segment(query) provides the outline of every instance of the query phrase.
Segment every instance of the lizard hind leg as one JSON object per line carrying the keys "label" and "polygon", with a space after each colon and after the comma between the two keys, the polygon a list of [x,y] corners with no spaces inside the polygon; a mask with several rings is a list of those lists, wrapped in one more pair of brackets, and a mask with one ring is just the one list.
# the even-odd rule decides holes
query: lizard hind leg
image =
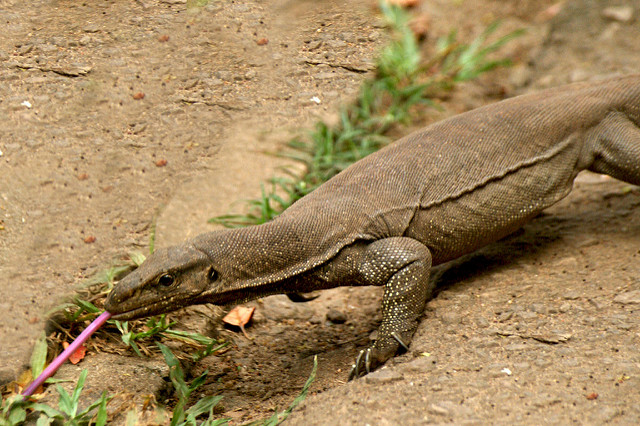
{"label": "lizard hind leg", "polygon": [[418,326],[418,321],[424,310],[425,304],[433,289],[429,281],[429,273],[431,266],[431,253],[425,245],[414,239],[403,237],[394,237],[376,241],[368,245],[358,268],[363,281],[368,285],[384,285],[384,291],[382,302],[382,321],[376,342],[369,348],[361,352],[352,368],[349,379],[360,377],[375,369],[392,357],[400,350],[406,350]]}

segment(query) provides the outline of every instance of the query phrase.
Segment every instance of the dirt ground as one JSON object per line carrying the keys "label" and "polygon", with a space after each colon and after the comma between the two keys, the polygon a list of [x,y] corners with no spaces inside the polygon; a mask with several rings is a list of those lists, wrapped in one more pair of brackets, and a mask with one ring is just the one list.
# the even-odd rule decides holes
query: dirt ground
{"label": "dirt ground", "polygon": [[[387,37],[372,1],[212,1],[202,7],[180,0],[156,0],[90,2],[1,0],[0,21],[5,26],[0,40],[0,234],[0,385],[13,379],[27,362],[35,338],[41,333],[45,312],[86,277],[132,251],[146,251],[152,224],[157,223],[157,247],[172,244],[212,228],[205,221],[213,215],[227,213],[235,201],[259,194],[259,185],[284,163],[263,152],[277,149],[320,117],[333,117],[337,106],[352,99],[361,81],[369,76],[376,53]],[[305,403],[289,418],[291,424],[424,424],[428,423],[633,424],[640,422],[640,222],[638,189],[595,174],[581,175],[572,194],[515,235],[477,253],[436,269],[439,294],[429,303],[409,353],[394,359],[386,368],[355,382],[345,383],[350,365],[379,323],[379,288],[345,288],[328,291],[312,303],[294,304],[278,295],[252,303],[257,309],[249,340],[208,319],[206,307],[172,315],[188,328],[235,341],[229,350],[194,367],[192,375],[209,369],[209,379],[198,395],[224,395],[220,412],[237,423],[265,417],[291,403],[310,373],[313,356],[318,354],[318,376]],[[456,27],[467,41],[497,17],[503,20],[502,32],[527,27],[528,33],[501,52],[516,59],[515,66],[459,88],[431,119],[439,118],[530,90],[640,70],[640,1],[466,1],[424,0],[414,13],[431,16],[427,45]],[[103,353],[89,355],[79,366],[64,365],[59,378],[77,378],[81,368],[89,368],[86,397],[94,400],[104,389],[117,396],[111,404],[112,413],[141,405],[152,395],[163,404],[169,400],[166,365],[158,358],[142,359],[123,351],[114,336]],[[346,317],[342,325],[326,320],[329,310]],[[114,413],[116,424],[125,418]]]}

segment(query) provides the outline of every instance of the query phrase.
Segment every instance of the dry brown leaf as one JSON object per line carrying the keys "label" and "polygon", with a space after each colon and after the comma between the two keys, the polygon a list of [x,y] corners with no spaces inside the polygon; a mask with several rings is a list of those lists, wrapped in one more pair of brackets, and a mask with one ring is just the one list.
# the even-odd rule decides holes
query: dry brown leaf
{"label": "dry brown leaf", "polygon": [[[26,388],[33,380],[32,369],[28,369],[21,372],[17,379],[12,383],[15,383],[20,390],[20,392]],[[41,386],[33,393],[42,393],[42,386]]]}
{"label": "dry brown leaf", "polygon": [[227,324],[239,327],[246,325],[250,321],[255,310],[255,307],[250,307],[252,308],[241,306],[236,306],[223,318],[223,322]]}
{"label": "dry brown leaf", "polygon": [[[73,352],[69,358],[69,362],[70,362],[75,365],[79,363],[85,357],[87,349],[85,345],[83,344],[79,346],[77,350]],[[64,349],[66,349],[70,344],[67,342],[63,342],[62,344]]]}
{"label": "dry brown leaf", "polygon": [[545,9],[537,15],[537,21],[545,22],[555,17],[562,9],[564,5],[562,1],[554,4]]}
{"label": "dry brown leaf", "polygon": [[229,325],[239,327],[245,336],[250,339],[245,330],[244,326],[250,321],[255,310],[255,307],[236,306],[223,318],[223,322]]}
{"label": "dry brown leaf", "polygon": [[431,21],[431,17],[428,13],[424,13],[414,17],[410,22],[409,26],[412,31],[416,37],[420,40],[427,38],[428,33],[430,26]]}
{"label": "dry brown leaf", "polygon": [[409,8],[417,6],[420,2],[420,0],[385,0],[386,4],[393,5],[406,8]]}

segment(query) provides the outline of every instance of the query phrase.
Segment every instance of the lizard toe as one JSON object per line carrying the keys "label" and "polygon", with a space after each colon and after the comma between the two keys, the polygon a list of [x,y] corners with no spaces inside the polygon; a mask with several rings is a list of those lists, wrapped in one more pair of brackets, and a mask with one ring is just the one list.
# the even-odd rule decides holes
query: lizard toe
{"label": "lizard toe", "polygon": [[404,353],[409,351],[409,347],[408,346],[397,332],[391,332],[391,337],[396,340],[399,345],[398,352],[400,352]]}
{"label": "lizard toe", "polygon": [[357,357],[355,362],[352,366],[349,376],[348,380],[350,381],[354,379],[362,377],[367,374],[373,371],[383,363],[379,360],[378,352],[373,346],[368,348],[360,351]]}

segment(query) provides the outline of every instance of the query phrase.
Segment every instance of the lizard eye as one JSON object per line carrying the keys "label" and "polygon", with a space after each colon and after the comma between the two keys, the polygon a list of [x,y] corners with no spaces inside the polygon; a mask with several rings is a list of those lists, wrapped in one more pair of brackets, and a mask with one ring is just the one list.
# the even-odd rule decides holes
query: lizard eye
{"label": "lizard eye", "polygon": [[168,274],[164,274],[158,279],[158,283],[163,286],[169,286],[173,284],[174,282],[174,278],[172,275]]}
{"label": "lizard eye", "polygon": [[209,270],[207,275],[209,280],[212,282],[216,281],[218,278],[218,273],[212,266]]}

